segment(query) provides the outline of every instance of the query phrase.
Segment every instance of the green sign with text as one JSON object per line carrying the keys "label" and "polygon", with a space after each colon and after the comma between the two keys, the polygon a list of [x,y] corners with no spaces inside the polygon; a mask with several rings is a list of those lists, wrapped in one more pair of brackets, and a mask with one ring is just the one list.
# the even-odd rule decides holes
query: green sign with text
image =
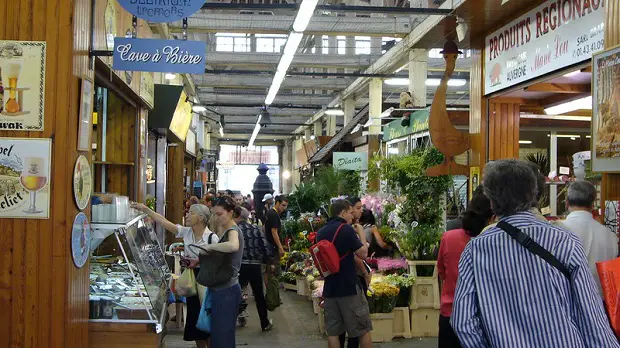
{"label": "green sign with text", "polygon": [[355,171],[368,170],[368,152],[333,152],[333,165],[334,169],[341,170],[351,170]]}
{"label": "green sign with text", "polygon": [[429,129],[429,118],[430,110],[421,110],[414,112],[410,115],[410,123],[408,127],[402,127],[400,119],[392,121],[388,125],[384,127],[383,134],[383,141],[388,141],[406,136],[407,135],[420,132],[425,131]]}

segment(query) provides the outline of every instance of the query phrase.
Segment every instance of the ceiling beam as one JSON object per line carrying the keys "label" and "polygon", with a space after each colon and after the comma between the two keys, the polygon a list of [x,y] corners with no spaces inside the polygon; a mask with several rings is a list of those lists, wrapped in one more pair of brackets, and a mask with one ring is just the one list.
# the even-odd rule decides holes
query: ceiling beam
{"label": "ceiling beam", "polygon": [[[337,12],[373,13],[384,13],[408,15],[449,15],[451,11],[441,8],[396,7],[372,6],[327,5],[316,5],[316,11]],[[286,3],[280,4],[264,4],[252,3],[248,4],[240,3],[220,3],[206,2],[202,7],[203,10],[249,10],[266,11],[289,10],[297,10],[299,5]]]}
{"label": "ceiling beam", "polygon": [[[315,113],[313,109],[300,109],[282,108],[270,107],[269,111],[273,119],[274,118],[279,118],[280,117],[289,119],[294,118],[305,119]],[[244,117],[251,116],[257,116],[260,108],[253,109],[252,107],[218,107],[213,109],[218,113],[223,115],[227,117],[232,116]]]}
{"label": "ceiling beam", "polygon": [[[295,76],[318,77],[376,77],[383,78],[396,77],[399,75],[393,74],[379,74],[356,72],[309,72],[293,70],[287,72],[285,76]],[[271,70],[254,70],[232,69],[205,69],[205,74],[226,75],[266,75],[272,77],[275,71]],[[193,75],[196,76],[203,76],[201,75]]]}
{"label": "ceiling beam", "polygon": [[[240,14],[218,13],[202,11],[191,16],[188,20],[188,32],[199,33],[211,33],[226,32],[256,34],[288,34],[295,19],[294,13],[287,15]],[[304,33],[308,35],[325,35],[401,37],[409,33],[411,29],[412,21],[411,17],[393,17],[387,18],[373,17],[372,25],[368,25],[368,18],[362,17],[341,17],[330,15],[328,16],[317,16],[313,17]],[[182,22],[178,21],[170,24],[170,31],[177,33],[182,32]]]}
{"label": "ceiling beam", "polygon": [[591,84],[570,84],[548,83],[539,83],[534,85],[524,88],[525,91],[532,92],[549,92],[561,94],[576,94],[591,93]]}
{"label": "ceiling beam", "polygon": [[[224,94],[201,92],[199,92],[198,95],[200,102],[206,104],[226,103],[225,104],[237,103],[242,106],[242,105],[247,104],[252,105],[263,104],[265,99],[265,95],[246,95]],[[327,104],[332,98],[330,95],[305,94],[295,94],[283,95],[281,94],[277,96],[276,102],[283,104],[307,104],[323,106]]]}
{"label": "ceiling beam", "polygon": [[[268,88],[271,84],[273,77],[268,75],[226,75],[222,74],[214,75],[195,75],[194,80],[198,89],[215,87],[244,88]],[[324,78],[298,77],[296,78],[289,78],[284,80],[281,87],[283,89],[322,89],[337,90],[344,89],[351,81],[343,78]]]}
{"label": "ceiling beam", "polygon": [[[201,100],[201,105],[208,107],[241,107],[245,108],[254,107],[260,108],[264,106],[264,101],[259,103],[249,103],[229,102],[220,102],[222,101],[214,102],[202,102]],[[323,105],[311,104],[292,104],[276,103],[269,106],[270,111],[274,108],[294,109],[319,110],[323,108]]]}
{"label": "ceiling beam", "polygon": [[[295,67],[312,67],[335,68],[341,67],[346,68],[364,68],[370,65],[379,56],[367,55],[355,55],[351,56],[341,55],[324,55],[296,53],[291,66]],[[281,57],[280,53],[233,52],[216,52],[208,52],[206,56],[206,65],[213,65],[238,66],[249,67],[273,67],[277,65]]]}

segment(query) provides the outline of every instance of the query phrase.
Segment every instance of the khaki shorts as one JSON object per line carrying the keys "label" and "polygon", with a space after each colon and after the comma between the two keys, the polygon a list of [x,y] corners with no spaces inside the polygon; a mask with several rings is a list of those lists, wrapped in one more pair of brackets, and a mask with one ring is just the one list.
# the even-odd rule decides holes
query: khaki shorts
{"label": "khaki shorts", "polygon": [[346,331],[349,337],[360,337],[373,330],[369,312],[369,306],[365,294],[358,286],[356,295],[344,297],[332,298],[325,298],[324,304],[325,322],[325,328],[328,336],[338,336]]}

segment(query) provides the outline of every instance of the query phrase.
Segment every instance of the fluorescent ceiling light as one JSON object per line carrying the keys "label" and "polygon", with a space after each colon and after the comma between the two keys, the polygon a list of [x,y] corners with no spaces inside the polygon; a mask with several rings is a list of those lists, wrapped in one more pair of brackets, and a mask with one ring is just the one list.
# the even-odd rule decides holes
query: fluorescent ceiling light
{"label": "fluorescent ceiling light", "polygon": [[167,80],[172,80],[176,78],[176,74],[170,73],[166,73],[164,77]]}
{"label": "fluorescent ceiling light", "polygon": [[565,77],[571,77],[577,75],[581,72],[580,70],[576,70],[576,71],[571,72],[564,75],[562,76]]}
{"label": "fluorescent ceiling light", "polygon": [[[559,138],[570,138],[574,140],[576,138],[580,138],[581,135],[573,134],[557,134],[556,137]],[[551,135],[547,134],[548,137],[551,137],[549,136]]]}
{"label": "fluorescent ceiling light", "polygon": [[318,2],[318,0],[303,0],[300,6],[293,24],[293,30],[297,32],[301,32],[305,31],[309,23],[309,22],[313,15]]}
{"label": "fluorescent ceiling light", "polygon": [[579,121],[591,121],[591,117],[589,116],[583,116],[561,115],[548,115],[528,114],[524,114],[526,115],[521,115],[520,118],[535,119],[543,119],[556,120]]}
{"label": "fluorescent ceiling light", "polygon": [[519,140],[519,144],[523,144],[526,145],[532,144],[532,141],[530,140]]}
{"label": "fluorescent ceiling light", "polygon": [[288,38],[284,48],[283,53],[278,64],[277,69],[265,100],[265,105],[271,105],[275,99],[288,70],[300,43],[303,37],[303,33],[291,32],[288,36]]}
{"label": "fluorescent ceiling light", "polygon": [[222,138],[224,135],[224,131],[222,126],[220,124],[219,133]]}
{"label": "fluorescent ceiling light", "polygon": [[198,105],[193,105],[192,108],[193,111],[196,112],[203,112],[207,110],[208,109],[204,106]]}
{"label": "fluorescent ceiling light", "polygon": [[[287,180],[288,179],[289,179],[291,175],[290,171],[286,170],[284,171],[283,171],[282,175],[283,179]],[[275,142],[275,139],[274,140]]]}
{"label": "fluorescent ceiling light", "polygon": [[344,115],[344,111],[340,109],[327,109],[325,112],[326,115],[331,116],[342,116]]}
{"label": "fluorescent ceiling light", "polygon": [[313,140],[315,139],[315,136],[313,135],[311,135],[310,139]]}
{"label": "fluorescent ceiling light", "polygon": [[[388,85],[404,86],[409,85],[409,78],[390,78],[385,80],[384,79],[384,83]],[[450,79],[448,82],[448,86],[454,87],[458,87],[463,86],[467,84],[467,80],[463,79]],[[437,78],[428,78],[425,83],[428,86],[437,86],[441,83],[441,79]]]}
{"label": "fluorescent ceiling light", "polygon": [[392,113],[395,108],[393,107],[391,107],[387,109],[380,115],[380,118],[383,118],[391,116]]}
{"label": "fluorescent ceiling light", "polygon": [[256,124],[250,139],[248,147],[251,148],[255,147],[254,146],[254,142],[256,138],[261,127],[260,125],[260,121],[262,116],[259,114],[257,119]]}
{"label": "fluorescent ceiling light", "polygon": [[588,96],[586,97],[564,103],[551,107],[543,109],[547,115],[558,115],[570,112],[577,110],[586,109],[592,109],[592,96]]}

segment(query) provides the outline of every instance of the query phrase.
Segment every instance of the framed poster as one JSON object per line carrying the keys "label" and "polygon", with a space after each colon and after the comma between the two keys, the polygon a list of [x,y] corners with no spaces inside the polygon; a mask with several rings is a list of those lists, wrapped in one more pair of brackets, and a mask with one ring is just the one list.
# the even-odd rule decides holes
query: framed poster
{"label": "framed poster", "polygon": [[44,125],[45,58],[46,54],[46,42],[30,41],[0,41],[0,130],[43,131]]}
{"label": "framed poster", "polygon": [[87,216],[82,212],[77,214],[74,220],[71,237],[71,249],[73,261],[76,267],[79,268],[83,267],[88,259],[90,252],[91,228]]}
{"label": "framed poster", "polygon": [[591,163],[593,172],[620,172],[620,45],[593,56],[593,70],[592,81],[593,103],[591,128],[592,154]]}
{"label": "framed poster", "polygon": [[94,90],[92,81],[83,78],[81,81],[80,104],[79,114],[78,141],[77,149],[80,151],[91,151],[92,149],[91,139],[92,125],[93,101]]}
{"label": "framed poster", "polygon": [[0,138],[0,218],[49,219],[50,197],[51,163],[51,151],[52,143],[51,139],[21,138]]}
{"label": "framed poster", "polygon": [[73,179],[73,187],[74,197],[76,204],[80,210],[84,210],[88,205],[90,201],[92,192],[92,174],[90,164],[86,157],[82,155],[79,155],[74,166]]}
{"label": "framed poster", "polygon": [[470,167],[469,186],[469,190],[468,199],[471,200],[473,196],[473,193],[479,185],[480,183],[480,167]]}

